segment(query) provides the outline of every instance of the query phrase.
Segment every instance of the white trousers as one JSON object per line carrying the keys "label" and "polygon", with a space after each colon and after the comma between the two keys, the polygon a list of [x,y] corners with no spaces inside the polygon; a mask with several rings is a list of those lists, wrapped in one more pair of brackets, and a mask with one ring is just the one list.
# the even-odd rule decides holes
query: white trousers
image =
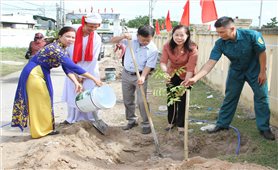
{"label": "white trousers", "polygon": [[70,123],[74,123],[82,120],[89,120],[93,121],[98,120],[98,111],[92,112],[85,112],[87,113],[79,111],[76,107],[72,107],[68,106],[68,115],[66,120]]}

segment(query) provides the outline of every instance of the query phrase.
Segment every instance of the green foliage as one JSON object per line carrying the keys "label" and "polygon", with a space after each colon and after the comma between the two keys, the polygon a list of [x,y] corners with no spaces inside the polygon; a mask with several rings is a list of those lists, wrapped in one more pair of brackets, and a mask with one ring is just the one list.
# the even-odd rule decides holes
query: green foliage
{"label": "green foliage", "polygon": [[263,25],[262,28],[278,28],[277,23],[278,25],[278,22],[276,18],[276,17],[269,19],[272,21],[266,24],[268,25]]}
{"label": "green foliage", "polygon": [[0,76],[4,76],[11,73],[21,70],[28,61],[28,60],[24,59],[26,58],[24,57],[27,50],[27,48],[0,48],[0,56],[1,56],[0,60],[3,61],[12,61],[22,63],[21,65],[15,65],[6,63],[2,63],[1,66]]}
{"label": "green foliage", "polygon": [[141,26],[142,25],[148,25],[149,23],[149,17],[147,16],[139,16],[132,20],[130,20],[127,22],[127,26],[131,28],[137,28]]}
{"label": "green foliage", "polygon": [[176,68],[171,76],[172,77],[176,74],[179,76],[187,71],[185,71],[185,66],[184,66],[182,67],[181,67],[177,69]]}
{"label": "green foliage", "polygon": [[162,79],[166,80],[167,78],[167,74],[161,70],[160,66],[158,69],[156,69],[152,76],[153,77],[156,79]]}
{"label": "green foliage", "polygon": [[57,29],[53,30],[47,30],[46,35],[47,37],[52,38],[58,38],[58,34],[59,30]]}
{"label": "green foliage", "polygon": [[170,92],[168,93],[167,94],[168,103],[167,104],[168,106],[172,105],[177,102],[180,101],[180,97],[184,95],[183,94],[186,92],[186,88],[185,87],[181,85],[177,86],[172,86],[170,83]]}
{"label": "green foliage", "polygon": [[81,19],[74,19],[70,21],[73,23],[71,24],[81,24]]}
{"label": "green foliage", "polygon": [[156,96],[166,96],[167,94],[166,89],[164,88],[158,88],[153,90],[153,95]]}
{"label": "green foliage", "polygon": [[[153,90],[153,95],[156,96],[163,96],[167,95],[168,102],[167,103],[168,107],[170,105],[172,105],[177,102],[180,101],[180,97],[184,95],[183,94],[186,92],[187,88],[181,85],[177,86],[173,86],[172,84],[168,84],[167,87],[171,89],[169,90],[168,94],[165,88],[158,88]],[[168,74],[161,70],[163,69],[159,68],[153,73],[152,77],[153,77],[156,79],[163,79],[165,83],[168,81]],[[185,71],[184,67],[181,67],[181,68],[174,70],[173,74],[169,76],[172,78],[175,74],[179,76],[183,73],[185,73]]]}

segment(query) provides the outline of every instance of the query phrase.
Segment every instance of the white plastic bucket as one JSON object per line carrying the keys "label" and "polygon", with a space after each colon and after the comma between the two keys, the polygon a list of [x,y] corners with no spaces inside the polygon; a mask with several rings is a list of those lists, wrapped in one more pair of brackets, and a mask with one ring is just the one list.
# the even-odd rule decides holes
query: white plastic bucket
{"label": "white plastic bucket", "polygon": [[76,96],[75,102],[78,109],[82,112],[89,112],[96,111],[102,109],[107,109],[111,108],[115,105],[116,101],[116,96],[113,89],[107,85],[104,85],[100,87],[96,87],[91,90],[87,90],[83,92]]}

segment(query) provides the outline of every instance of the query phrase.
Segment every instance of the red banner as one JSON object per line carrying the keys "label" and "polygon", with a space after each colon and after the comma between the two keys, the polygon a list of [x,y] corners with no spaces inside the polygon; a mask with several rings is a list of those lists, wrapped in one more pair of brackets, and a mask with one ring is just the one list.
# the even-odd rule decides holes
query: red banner
{"label": "red banner", "polygon": [[202,22],[204,23],[216,20],[218,19],[217,13],[215,5],[214,0],[200,0],[200,4],[202,9]]}
{"label": "red banner", "polygon": [[190,9],[189,11],[190,4],[189,0],[187,0],[187,1],[184,7],[184,11],[180,22],[181,25],[189,26],[190,24]]}
{"label": "red banner", "polygon": [[156,35],[160,35],[160,29],[158,20],[156,20]]}
{"label": "red banner", "polygon": [[170,32],[172,30],[172,26],[170,18],[170,13],[168,9],[168,11],[167,16],[165,20],[165,23],[167,32]]}

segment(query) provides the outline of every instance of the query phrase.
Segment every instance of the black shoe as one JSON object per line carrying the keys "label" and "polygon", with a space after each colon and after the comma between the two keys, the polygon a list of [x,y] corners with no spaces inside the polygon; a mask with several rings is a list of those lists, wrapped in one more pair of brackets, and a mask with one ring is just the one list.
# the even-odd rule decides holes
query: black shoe
{"label": "black shoe", "polygon": [[170,126],[172,125],[167,125],[169,126],[165,128],[165,131],[169,131],[175,127],[175,125]]}
{"label": "black shoe", "polygon": [[206,131],[209,133],[215,133],[225,130],[229,130],[229,128],[222,127],[218,126],[217,125],[214,129],[208,130]]}
{"label": "black shoe", "polygon": [[132,129],[132,128],[137,126],[139,124],[137,122],[133,122],[135,123],[128,124],[121,129],[126,130]]}
{"label": "black shoe", "polygon": [[142,132],[140,133],[145,134],[150,134],[151,132],[151,128],[149,127],[143,127],[142,130]]}
{"label": "black shoe", "polygon": [[47,135],[54,135],[59,134],[59,131],[54,130]]}
{"label": "black shoe", "polygon": [[267,130],[265,131],[260,131],[260,133],[265,139],[270,140],[275,140],[275,135],[270,131],[272,130]]}

